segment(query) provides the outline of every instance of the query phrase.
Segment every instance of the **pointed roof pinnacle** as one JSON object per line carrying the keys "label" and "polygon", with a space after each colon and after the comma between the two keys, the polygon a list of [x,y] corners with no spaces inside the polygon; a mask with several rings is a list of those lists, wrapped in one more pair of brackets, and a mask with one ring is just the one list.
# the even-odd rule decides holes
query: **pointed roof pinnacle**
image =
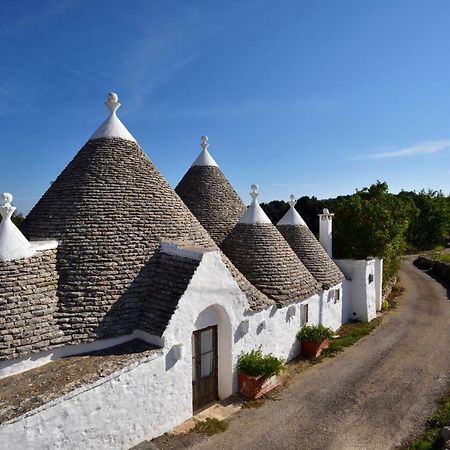
{"label": "pointed roof pinnacle", "polygon": [[271,224],[270,220],[264,211],[259,204],[257,199],[259,194],[258,189],[258,185],[252,183],[251,187],[252,191],[249,193],[252,198],[252,202],[243,215],[239,220],[239,223],[253,224],[256,223],[267,224]]}
{"label": "pointed roof pinnacle", "polygon": [[295,209],[296,202],[295,197],[294,195],[290,195],[290,199],[289,203],[290,207],[288,211],[286,213],[280,220],[277,224],[278,225],[302,225],[307,226],[306,224],[300,215]]}
{"label": "pointed roof pinnacle", "polygon": [[102,138],[119,138],[131,141],[136,142],[135,138],[131,134],[123,124],[117,116],[116,112],[121,105],[118,101],[118,95],[113,92],[108,94],[105,104],[110,111],[111,112],[109,116],[90,138],[90,140]]}
{"label": "pointed roof pinnacle", "polygon": [[13,197],[10,193],[3,193],[0,197],[0,213],[2,217],[2,221],[0,224],[0,261],[7,261],[29,257],[34,255],[35,251],[33,247],[21,232],[11,220],[11,218],[16,208],[10,204],[12,203]]}
{"label": "pointed roof pinnacle", "polygon": [[193,166],[213,166],[218,167],[218,165],[212,157],[208,151],[209,144],[208,143],[208,137],[206,136],[202,136],[200,145],[202,149],[202,151],[198,157],[196,159],[192,165]]}

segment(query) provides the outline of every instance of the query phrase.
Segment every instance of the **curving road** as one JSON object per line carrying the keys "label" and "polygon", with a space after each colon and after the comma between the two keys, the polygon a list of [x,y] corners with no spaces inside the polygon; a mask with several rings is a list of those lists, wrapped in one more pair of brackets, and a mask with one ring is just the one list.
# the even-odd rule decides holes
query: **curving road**
{"label": "curving road", "polygon": [[440,396],[448,390],[450,375],[450,303],[447,290],[432,278],[414,267],[410,258],[403,262],[400,274],[405,291],[396,311],[386,315],[381,325],[370,335],[334,358],[330,358],[302,373],[279,394],[279,401],[270,401],[258,409],[243,410],[233,416],[226,432],[200,441],[187,448],[220,450],[285,449],[337,449],[341,450],[364,449],[389,449],[396,448],[414,435],[422,431],[427,417],[432,413]]}

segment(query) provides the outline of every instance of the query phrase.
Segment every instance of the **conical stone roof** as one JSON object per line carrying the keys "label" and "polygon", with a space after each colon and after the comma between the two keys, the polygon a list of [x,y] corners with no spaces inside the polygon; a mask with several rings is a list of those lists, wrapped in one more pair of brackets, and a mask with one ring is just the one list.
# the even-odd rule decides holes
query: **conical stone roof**
{"label": "conical stone roof", "polygon": [[291,248],[277,229],[266,215],[257,202],[257,186],[252,184],[252,193],[253,201],[248,209],[222,244],[222,249],[234,264],[256,288],[278,303],[283,305],[291,302],[306,299],[320,290],[320,286]]}
{"label": "conical stone roof", "polygon": [[295,209],[295,203],[294,196],[291,195],[290,204],[290,208],[278,223],[277,228],[302,262],[324,289],[327,289],[341,282],[344,278],[344,276],[338,267],[325,251],[314,235],[307,226],[299,214]]}
{"label": "conical stone roof", "polygon": [[202,151],[199,156],[181,180],[175,190],[180,197],[219,246],[233,228],[246,209],[242,201],[209,153],[208,148],[207,137],[203,136],[201,141]]}
{"label": "conical stone roof", "polygon": [[[31,240],[55,238],[60,241],[57,263],[60,277],[58,287],[58,310],[55,314],[59,326],[72,342],[86,342],[95,339],[127,334],[139,327],[143,302],[150,302],[149,294],[156,268],[158,250],[161,240],[195,245],[205,248],[216,248],[215,243],[162,176],[125,127],[117,125],[116,118],[105,131],[100,127],[53,183],[29,214],[23,224],[23,232]],[[239,285],[247,295],[251,306],[264,307],[271,302],[233,268]]]}

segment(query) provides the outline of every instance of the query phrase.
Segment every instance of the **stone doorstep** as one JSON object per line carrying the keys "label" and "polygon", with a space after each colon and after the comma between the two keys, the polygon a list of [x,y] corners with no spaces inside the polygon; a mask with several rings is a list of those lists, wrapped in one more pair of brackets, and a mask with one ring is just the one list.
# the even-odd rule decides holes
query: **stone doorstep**
{"label": "stone doorstep", "polygon": [[237,398],[233,398],[233,402],[229,399],[223,400],[225,401],[215,403],[200,412],[181,424],[177,426],[168,433],[174,435],[186,434],[192,430],[196,425],[198,423],[208,418],[215,418],[219,420],[224,420],[241,409],[244,402],[244,400]]}

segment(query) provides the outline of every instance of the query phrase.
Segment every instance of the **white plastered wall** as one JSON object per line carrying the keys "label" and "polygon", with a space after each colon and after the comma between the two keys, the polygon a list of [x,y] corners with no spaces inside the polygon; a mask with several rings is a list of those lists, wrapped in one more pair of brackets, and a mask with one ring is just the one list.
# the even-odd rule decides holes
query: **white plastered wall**
{"label": "white plastered wall", "polygon": [[375,270],[375,291],[376,311],[381,311],[382,307],[383,295],[382,291],[383,281],[383,259],[379,258],[374,258]]}
{"label": "white plastered wall", "polygon": [[335,262],[345,275],[349,284],[348,292],[350,297],[348,313],[350,319],[369,321],[376,317],[376,290],[375,263],[375,259],[360,260],[340,259],[336,259]]}
{"label": "white plastered wall", "polygon": [[[0,427],[0,439],[10,450],[43,449],[101,448],[116,449],[126,449],[140,442],[160,435],[192,416],[192,392],[191,337],[194,330],[218,324],[219,396],[224,398],[237,391],[236,361],[239,353],[256,348],[261,345],[263,352],[269,352],[288,361],[297,355],[300,349],[295,337],[300,325],[300,304],[309,303],[309,323],[321,322],[336,329],[340,325],[345,301],[343,294],[340,302],[328,301],[328,291],[313,296],[290,307],[278,308],[274,306],[259,312],[249,312],[246,298],[237,285],[217,252],[205,253],[163,336],[164,348],[152,357],[111,375],[91,385],[87,385],[36,410]],[[241,333],[240,323],[248,319],[248,333]]]}

